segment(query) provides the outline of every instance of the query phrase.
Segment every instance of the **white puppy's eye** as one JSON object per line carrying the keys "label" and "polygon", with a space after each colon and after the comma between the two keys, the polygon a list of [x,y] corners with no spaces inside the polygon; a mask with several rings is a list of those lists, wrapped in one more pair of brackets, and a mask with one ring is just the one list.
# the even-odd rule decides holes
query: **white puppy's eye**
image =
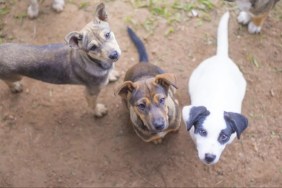
{"label": "white puppy's eye", "polygon": [[229,140],[229,136],[228,136],[225,134],[221,134],[219,139],[220,139],[221,142],[225,142]]}
{"label": "white puppy's eye", "polygon": [[207,131],[206,130],[201,128],[201,129],[198,130],[198,133],[202,136],[204,137],[207,136]]}

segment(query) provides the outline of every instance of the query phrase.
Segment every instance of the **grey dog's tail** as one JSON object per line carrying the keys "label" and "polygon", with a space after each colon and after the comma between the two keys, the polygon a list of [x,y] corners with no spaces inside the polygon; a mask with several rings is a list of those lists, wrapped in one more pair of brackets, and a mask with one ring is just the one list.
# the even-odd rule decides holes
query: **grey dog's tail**
{"label": "grey dog's tail", "polygon": [[144,63],[148,62],[148,57],[145,47],[143,43],[140,39],[134,32],[130,27],[127,27],[127,31],[130,38],[134,44],[137,49],[139,56],[139,62],[146,62]]}

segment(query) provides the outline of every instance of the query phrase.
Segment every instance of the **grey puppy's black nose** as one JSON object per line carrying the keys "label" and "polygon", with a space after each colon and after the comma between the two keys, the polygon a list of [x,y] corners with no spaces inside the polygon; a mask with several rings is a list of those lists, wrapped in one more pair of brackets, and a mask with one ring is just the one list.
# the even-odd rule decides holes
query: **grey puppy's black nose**
{"label": "grey puppy's black nose", "polygon": [[114,60],[118,59],[119,55],[117,51],[115,51],[111,52],[111,54],[109,56],[110,59]]}
{"label": "grey puppy's black nose", "polygon": [[216,155],[211,154],[207,153],[205,155],[205,161],[209,163],[213,162],[215,160],[216,156]]}
{"label": "grey puppy's black nose", "polygon": [[164,124],[165,124],[164,120],[161,118],[157,118],[159,119],[155,119],[153,122],[153,124],[156,130],[163,130],[165,126]]}

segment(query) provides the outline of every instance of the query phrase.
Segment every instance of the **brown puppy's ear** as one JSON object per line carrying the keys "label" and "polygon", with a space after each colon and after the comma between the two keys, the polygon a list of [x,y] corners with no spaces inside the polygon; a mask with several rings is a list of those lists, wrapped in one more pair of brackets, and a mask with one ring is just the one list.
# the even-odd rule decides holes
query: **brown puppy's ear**
{"label": "brown puppy's ear", "polygon": [[126,99],[129,92],[132,92],[136,87],[133,82],[129,81],[126,81],[116,90],[115,95],[117,94],[123,98],[124,99]]}
{"label": "brown puppy's ear", "polygon": [[160,85],[167,89],[168,90],[170,86],[172,86],[177,89],[176,82],[176,78],[174,74],[170,73],[163,73],[165,74],[160,74],[155,77],[155,82]]}
{"label": "brown puppy's ear", "polygon": [[71,32],[65,36],[65,40],[67,44],[69,44],[70,47],[75,48],[79,48],[79,41],[81,41],[83,37],[84,36],[80,33],[76,31],[72,31],[74,32]]}
{"label": "brown puppy's ear", "polygon": [[104,3],[100,3],[96,8],[96,12],[95,15],[97,19],[103,21],[107,21],[108,17],[106,12]]}

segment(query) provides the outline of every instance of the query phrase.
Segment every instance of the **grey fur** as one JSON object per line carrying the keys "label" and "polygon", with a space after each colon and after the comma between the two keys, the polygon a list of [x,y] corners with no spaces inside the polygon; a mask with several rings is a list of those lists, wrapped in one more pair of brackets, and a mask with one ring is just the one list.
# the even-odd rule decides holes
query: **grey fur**
{"label": "grey fur", "polygon": [[[0,45],[0,79],[4,80],[13,92],[18,92],[22,91],[22,87],[20,83],[21,77],[25,76],[46,82],[56,84],[78,84],[86,86],[86,96],[89,106],[93,109],[96,116],[100,117],[106,114],[107,111],[103,104],[96,105],[96,100],[101,88],[108,83],[110,73],[114,66],[114,62],[119,59],[121,52],[113,33],[111,31],[108,23],[104,4],[102,3],[97,6],[95,19],[89,23],[80,31],[75,31],[68,34],[65,38],[67,44],[52,44],[40,46],[25,44],[19,44],[11,43]],[[96,45],[94,50],[94,45]]]}

